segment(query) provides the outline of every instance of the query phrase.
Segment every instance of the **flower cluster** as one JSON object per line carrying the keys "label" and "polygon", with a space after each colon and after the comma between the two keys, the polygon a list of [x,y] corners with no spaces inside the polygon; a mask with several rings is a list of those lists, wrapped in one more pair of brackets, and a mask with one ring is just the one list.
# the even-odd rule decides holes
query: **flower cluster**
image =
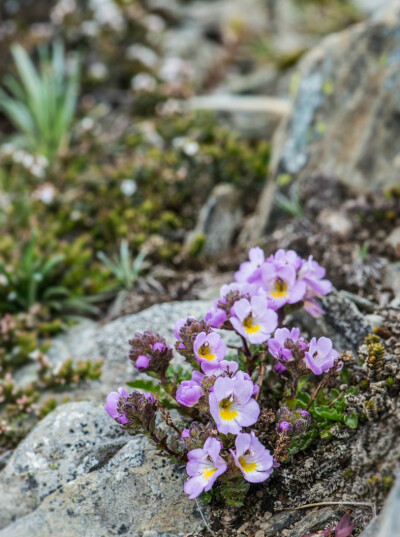
{"label": "flower cluster", "polygon": [[287,407],[283,406],[278,410],[276,418],[277,424],[277,432],[285,432],[288,434],[298,434],[307,430],[309,426],[311,421],[311,417],[309,412],[305,410],[300,410],[290,411]]}
{"label": "flower cluster", "polygon": [[[228,492],[239,483],[257,483],[267,480],[284,456],[292,438],[306,432],[310,426],[311,416],[308,410],[282,404],[276,413],[276,459],[256,436],[260,411],[260,401],[268,395],[262,391],[267,361],[271,364],[269,371],[281,377],[284,395],[285,383],[289,382],[292,400],[297,395],[300,376],[308,374],[320,375],[329,371],[337,372],[341,364],[329,338],[323,337],[308,341],[300,335],[300,329],[284,327],[285,304],[301,304],[313,314],[318,308],[315,298],[329,292],[331,283],[323,279],[325,272],[313,259],[303,260],[293,251],[280,251],[266,259],[261,249],[253,247],[250,251],[250,261],[243,263],[236,275],[236,282],[222,287],[219,298],[202,321],[191,317],[178,320],[175,325],[176,350],[192,368],[191,378],[179,378],[179,373],[166,372],[172,357],[172,350],[162,337],[149,331],[137,333],[130,343],[130,358],[137,368],[159,379],[160,383],[157,393],[162,393],[194,421],[182,431],[175,425],[158,396],[134,392],[130,395],[122,388],[108,396],[106,410],[122,427],[132,433],[143,432],[149,435],[160,448],[180,461],[187,460],[186,470],[189,477],[183,488],[191,499],[210,490],[216,481]],[[234,331],[243,345],[235,348],[238,352],[237,360],[228,354],[228,347],[215,328]],[[156,416],[157,411],[175,433],[170,440],[156,429]]]}
{"label": "flower cluster", "polygon": [[338,358],[338,352],[332,348],[332,341],[328,338],[322,337],[317,340],[314,336],[309,343],[304,338],[300,336],[300,330],[296,328],[289,329],[285,328],[281,328],[276,330],[274,337],[268,340],[268,349],[270,353],[276,360],[275,366],[278,371],[282,372],[291,367],[295,367],[301,371],[308,367],[314,374],[319,375],[332,369]]}
{"label": "flower cluster", "polygon": [[[318,264],[311,256],[306,260],[301,258],[292,250],[280,250],[266,259],[261,248],[257,247],[249,249],[249,261],[243,262],[235,275],[236,283],[225,286],[221,289],[220,299],[216,300],[212,309],[205,317],[212,326],[219,328],[230,319],[235,302],[245,299],[249,302],[256,296],[264,297],[270,309],[275,311],[280,310],[286,305],[296,305],[301,306],[310,314],[315,317],[321,316],[324,312],[316,299],[329,293],[332,288],[331,282],[325,278],[325,269]],[[237,312],[233,309],[234,316],[238,316]],[[260,304],[259,298],[256,303]]]}
{"label": "flower cluster", "polygon": [[164,376],[169,363],[173,356],[171,347],[167,346],[165,339],[158,335],[150,331],[146,331],[142,334],[136,333],[134,338],[129,341],[131,348],[129,356],[130,359],[139,370],[146,370],[146,372],[151,372],[160,374]]}

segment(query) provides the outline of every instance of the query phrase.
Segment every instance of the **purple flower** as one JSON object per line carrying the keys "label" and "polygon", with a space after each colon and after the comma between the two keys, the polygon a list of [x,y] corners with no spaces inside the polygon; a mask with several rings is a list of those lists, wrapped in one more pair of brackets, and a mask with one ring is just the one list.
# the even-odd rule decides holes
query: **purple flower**
{"label": "purple flower", "polygon": [[190,438],[191,434],[190,436],[190,430],[188,429],[183,429],[181,435],[181,439],[184,440],[186,438]]}
{"label": "purple flower", "polygon": [[148,392],[144,394],[143,393],[144,398],[152,403],[155,403],[155,399],[153,395],[149,392]]}
{"label": "purple flower", "polygon": [[214,366],[224,359],[226,352],[226,346],[221,337],[217,333],[213,332],[206,334],[205,332],[201,332],[196,338],[193,345],[194,354],[200,363],[205,362]]}
{"label": "purple flower", "polygon": [[317,340],[314,336],[310,342],[308,351],[305,354],[305,361],[306,365],[314,374],[319,375],[333,367],[334,363],[338,356],[338,352],[332,348],[332,341],[326,337],[322,337]]}
{"label": "purple flower", "polygon": [[120,400],[128,398],[129,394],[123,389],[125,388],[120,387],[117,392],[111,392],[107,397],[105,407],[106,412],[114,419],[120,423],[120,424],[124,424],[128,422],[128,420],[125,415],[118,412],[118,405]]}
{"label": "purple flower", "polygon": [[176,401],[180,404],[187,407],[191,407],[197,404],[204,392],[201,386],[201,382],[205,376],[198,371],[194,370],[192,373],[192,380],[183,381],[180,385],[176,393]]}
{"label": "purple flower", "polygon": [[216,328],[221,328],[222,326],[228,319],[227,313],[222,309],[218,307],[219,300],[217,298],[214,302],[213,307],[205,315],[204,319],[211,327]]}
{"label": "purple flower", "polygon": [[308,260],[303,260],[302,265],[300,269],[298,274],[298,278],[305,281],[308,287],[316,296],[320,296],[325,295],[331,292],[332,288],[332,283],[328,280],[324,278],[326,270],[315,261],[314,261],[312,256],[309,256]]}
{"label": "purple flower", "polygon": [[209,396],[210,412],[217,426],[218,431],[225,434],[231,433],[236,435],[240,432],[242,427],[246,427],[252,425],[257,421],[260,411],[258,403],[252,397],[254,391],[254,385],[249,376],[239,370],[233,378],[222,376],[218,377]]}
{"label": "purple flower", "polygon": [[136,333],[133,339],[129,341],[130,349],[129,358],[139,370],[145,370],[148,372],[152,372],[162,376],[168,368],[169,363],[173,356],[172,349],[167,344],[165,339],[149,330],[147,330],[143,333]]}
{"label": "purple flower", "polygon": [[310,297],[308,292],[307,292],[305,297],[304,298],[303,309],[312,316],[312,317],[317,318],[321,317],[325,312],[324,310],[318,302],[311,296]]}
{"label": "purple flower", "polygon": [[257,285],[250,284],[243,282],[235,282],[223,285],[220,290],[220,299],[215,300],[213,306],[210,311],[205,314],[205,321],[215,328],[221,328],[226,323],[225,328],[230,329],[231,327],[228,321],[231,315],[231,311],[234,304],[236,302],[242,298],[250,299],[253,295],[257,294],[258,289]]}
{"label": "purple flower", "polygon": [[253,344],[260,344],[265,342],[270,336],[277,326],[277,314],[268,307],[268,302],[264,297],[258,296],[254,296],[249,300],[245,299],[241,299],[234,304],[232,309],[235,316],[230,319],[233,327],[237,332]]}
{"label": "purple flower", "polygon": [[273,473],[273,458],[269,451],[261,443],[255,435],[253,431],[249,434],[243,433],[238,434],[235,442],[236,452],[231,449],[230,451],[235,461],[236,466],[240,469],[245,479],[250,482],[257,483],[265,481]]}
{"label": "purple flower", "polygon": [[286,369],[280,362],[292,361],[293,357],[291,348],[286,347],[284,343],[288,340],[291,340],[296,343],[299,343],[306,348],[307,344],[304,339],[300,335],[300,331],[297,327],[290,330],[286,328],[278,328],[275,332],[273,338],[268,339],[268,349],[270,353],[275,359],[279,360],[276,365],[276,370],[283,373]]}
{"label": "purple flower", "polygon": [[144,355],[139,355],[136,361],[136,365],[137,369],[147,369],[150,361],[150,359],[148,356]]}
{"label": "purple flower", "polygon": [[281,308],[285,303],[293,304],[301,301],[305,295],[307,286],[305,281],[296,280],[296,267],[290,264],[278,264],[274,262],[267,261],[262,268],[263,283],[269,302],[270,307],[275,310]]}
{"label": "purple flower", "polygon": [[188,462],[186,468],[187,474],[191,477],[184,485],[184,491],[188,494],[190,499],[196,498],[204,491],[210,490],[218,477],[227,470],[227,465],[224,460],[220,455],[221,447],[221,443],[215,438],[209,437],[206,441],[202,449],[198,448],[193,450],[188,453]]}
{"label": "purple flower", "polygon": [[181,341],[181,337],[180,332],[181,328],[185,325],[188,320],[196,320],[192,317],[188,317],[187,319],[182,318],[177,321],[176,322],[174,328],[174,335],[177,340]]}
{"label": "purple flower", "polygon": [[282,431],[289,432],[291,431],[293,427],[292,424],[287,421],[283,421],[279,423],[277,428],[278,430],[278,432],[284,432]]}
{"label": "purple flower", "polygon": [[199,334],[203,332],[208,335],[211,331],[211,328],[209,324],[203,320],[199,321],[192,317],[187,317],[189,318],[179,320],[175,325],[174,334],[177,340],[176,347],[177,350],[181,355],[190,360],[194,357],[194,352],[193,345],[196,338]]}
{"label": "purple flower", "polygon": [[239,366],[235,361],[222,360],[215,366],[210,367],[208,363],[204,362],[201,363],[201,367],[206,376],[213,376],[217,377],[223,375],[233,376],[236,372]]}
{"label": "purple flower", "polygon": [[297,271],[301,266],[303,261],[297,254],[294,250],[289,250],[279,249],[275,254],[270,256],[267,260],[269,262],[273,262],[280,265],[289,265],[293,267]]}
{"label": "purple flower", "polygon": [[262,284],[261,273],[261,268],[265,260],[264,253],[262,249],[258,247],[254,247],[249,250],[249,261],[245,262],[241,264],[239,270],[235,274],[235,278],[237,282],[242,282]]}
{"label": "purple flower", "polygon": [[355,524],[351,521],[350,517],[346,513],[339,521],[335,529],[335,534],[334,532],[335,537],[349,537],[352,533],[354,529]]}

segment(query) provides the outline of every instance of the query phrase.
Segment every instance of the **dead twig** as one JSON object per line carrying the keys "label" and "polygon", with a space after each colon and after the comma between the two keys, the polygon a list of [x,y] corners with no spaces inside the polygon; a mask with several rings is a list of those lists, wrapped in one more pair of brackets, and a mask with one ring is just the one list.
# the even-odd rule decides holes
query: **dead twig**
{"label": "dead twig", "polygon": [[198,509],[200,513],[204,523],[210,533],[213,537],[217,537],[215,533],[211,528],[208,523],[203,513],[197,498],[195,498],[195,501]]}
{"label": "dead twig", "polygon": [[[371,508],[373,513],[373,518],[377,517],[376,516],[376,504],[373,502],[366,502],[346,501],[329,501],[325,502],[322,502],[307,504],[294,508],[294,510],[298,510],[308,508],[321,506],[328,505],[347,505],[362,506],[366,506]],[[293,510],[288,508],[283,509],[286,510]]]}
{"label": "dead twig", "polygon": [[257,384],[259,386],[259,390],[255,397],[256,401],[258,401],[259,397],[260,397],[262,385],[265,373],[266,366],[265,365],[265,361],[264,363],[266,353],[264,351],[262,354],[260,368],[259,376]]}

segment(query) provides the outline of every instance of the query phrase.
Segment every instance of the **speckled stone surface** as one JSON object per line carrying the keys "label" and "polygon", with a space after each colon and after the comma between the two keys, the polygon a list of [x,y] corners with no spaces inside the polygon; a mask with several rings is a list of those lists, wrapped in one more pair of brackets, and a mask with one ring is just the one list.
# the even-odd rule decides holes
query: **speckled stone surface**
{"label": "speckled stone surface", "polygon": [[132,438],[122,433],[101,407],[87,402],[62,405],[38,425],[18,447],[0,476],[0,509],[1,537],[45,537],[49,536],[84,537],[110,537],[116,535],[142,536],[144,531],[153,531],[156,536],[173,536],[198,531],[202,528],[201,519],[194,502],[189,500],[183,491],[184,468],[176,465],[166,458],[158,456],[156,450],[148,439],[142,436]]}

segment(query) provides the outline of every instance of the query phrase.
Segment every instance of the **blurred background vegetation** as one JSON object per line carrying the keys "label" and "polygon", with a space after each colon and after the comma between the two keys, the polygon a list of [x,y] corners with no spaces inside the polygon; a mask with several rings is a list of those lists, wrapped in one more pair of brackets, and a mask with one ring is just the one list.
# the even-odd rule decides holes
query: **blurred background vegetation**
{"label": "blurred background vegetation", "polygon": [[[255,0],[256,18],[247,17],[246,2],[111,0],[4,0],[0,7],[0,309],[2,315],[0,337],[0,445],[11,444],[23,435],[32,422],[56,404],[52,400],[32,413],[32,406],[47,387],[99,377],[99,365],[65,363],[58,371],[51,371],[43,356],[49,338],[85,314],[97,318],[104,316],[113,300],[133,288],[161,265],[175,272],[202,267],[200,242],[198,248],[184,249],[186,233],[194,228],[198,214],[216,184],[234,184],[242,194],[244,215],[252,213],[267,173],[270,150],[270,137],[238,133],[220,117],[189,110],[185,103],[194,95],[222,89],[247,94],[269,92],[288,97],[293,66],[323,35],[359,21],[365,16],[352,1],[342,0]],[[12,376],[26,363],[37,364],[36,376],[27,390],[18,389]]]}

